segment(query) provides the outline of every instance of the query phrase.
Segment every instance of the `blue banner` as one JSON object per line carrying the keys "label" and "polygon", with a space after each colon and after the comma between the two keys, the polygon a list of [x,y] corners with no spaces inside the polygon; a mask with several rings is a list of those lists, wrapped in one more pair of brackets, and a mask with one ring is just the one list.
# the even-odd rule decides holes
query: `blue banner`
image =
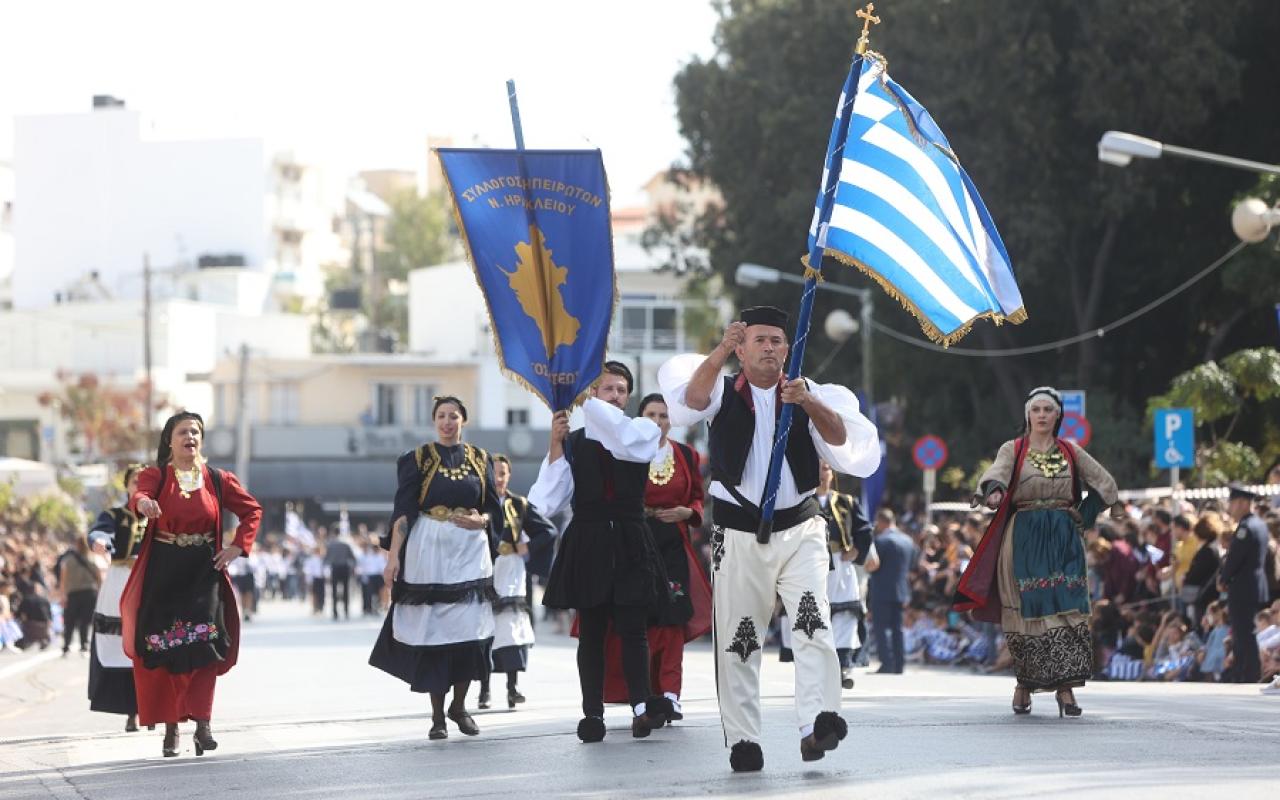
{"label": "blue banner", "polygon": [[602,372],[606,342],[613,314],[615,291],[611,222],[607,184],[600,151],[497,150],[493,149],[438,149],[466,250],[487,304],[499,359],[505,373],[542,398],[553,411],[568,409]]}

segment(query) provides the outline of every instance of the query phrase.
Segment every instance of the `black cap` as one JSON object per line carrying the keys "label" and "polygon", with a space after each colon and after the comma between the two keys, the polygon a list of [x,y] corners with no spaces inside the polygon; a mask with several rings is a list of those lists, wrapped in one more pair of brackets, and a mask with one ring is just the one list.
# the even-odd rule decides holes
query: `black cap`
{"label": "black cap", "polygon": [[1259,499],[1261,497],[1241,482],[1236,481],[1228,484],[1229,494],[1229,499],[1247,499],[1251,501]]}
{"label": "black cap", "polygon": [[787,313],[774,306],[757,306],[741,310],[740,320],[747,325],[766,325],[780,328],[785,331],[788,326],[789,318]]}

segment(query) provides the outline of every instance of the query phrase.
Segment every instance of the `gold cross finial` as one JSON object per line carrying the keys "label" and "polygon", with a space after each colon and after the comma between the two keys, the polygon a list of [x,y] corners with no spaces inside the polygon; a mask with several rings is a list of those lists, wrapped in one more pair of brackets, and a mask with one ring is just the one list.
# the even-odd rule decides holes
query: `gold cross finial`
{"label": "gold cross finial", "polygon": [[873,15],[875,7],[874,3],[868,3],[865,9],[861,9],[856,12],[856,16],[864,21],[864,26],[860,37],[856,46],[856,54],[865,54],[869,41],[869,30],[871,25],[881,23],[880,17]]}

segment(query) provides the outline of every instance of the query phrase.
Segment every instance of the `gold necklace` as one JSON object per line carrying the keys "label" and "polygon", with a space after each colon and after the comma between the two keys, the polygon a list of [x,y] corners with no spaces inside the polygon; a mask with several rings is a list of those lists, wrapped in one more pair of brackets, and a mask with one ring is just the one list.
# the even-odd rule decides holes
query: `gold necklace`
{"label": "gold necklace", "polygon": [[1047,478],[1053,478],[1066,470],[1067,466],[1066,460],[1060,450],[1054,448],[1051,452],[1028,451],[1026,458]]}
{"label": "gold necklace", "polygon": [[198,491],[203,486],[202,475],[202,463],[198,458],[193,468],[189,470],[183,470],[174,465],[174,471],[181,495],[185,499],[189,499],[192,492]]}
{"label": "gold necklace", "polygon": [[457,466],[452,467],[445,465],[443,458],[443,453],[441,453],[441,462],[438,469],[439,473],[449,480],[454,481],[460,481],[475,473],[464,448],[462,451],[462,462]]}
{"label": "gold necklace", "polygon": [[664,460],[655,466],[652,462],[650,465],[649,472],[649,481],[655,485],[660,486],[664,486],[672,480],[675,471],[674,464],[674,450],[669,452]]}

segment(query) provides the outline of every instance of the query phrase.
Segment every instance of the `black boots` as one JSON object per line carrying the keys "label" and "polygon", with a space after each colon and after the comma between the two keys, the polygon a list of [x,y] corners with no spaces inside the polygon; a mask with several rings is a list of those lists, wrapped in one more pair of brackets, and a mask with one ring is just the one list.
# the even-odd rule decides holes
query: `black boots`
{"label": "black boots", "polygon": [[196,756],[202,756],[205,750],[213,751],[217,749],[218,744],[212,735],[209,721],[196,720],[196,728],[193,739]]}
{"label": "black boots", "polygon": [[162,753],[164,757],[174,757],[178,756],[178,727],[176,723],[166,723],[162,749]]}

